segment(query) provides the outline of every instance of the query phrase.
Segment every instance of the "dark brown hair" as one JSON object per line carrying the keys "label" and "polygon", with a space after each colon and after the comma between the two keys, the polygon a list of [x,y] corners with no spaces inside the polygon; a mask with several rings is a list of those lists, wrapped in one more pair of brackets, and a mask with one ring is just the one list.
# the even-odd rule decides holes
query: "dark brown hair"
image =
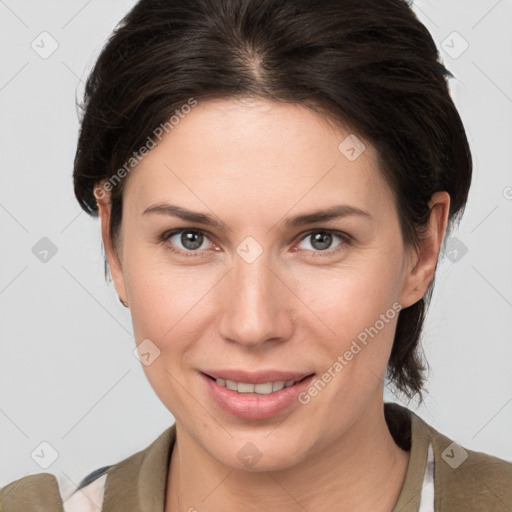
{"label": "dark brown hair", "polygon": [[[446,80],[452,76],[441,63],[433,38],[404,0],[140,0],[119,24],[104,47],[86,83],[78,144],[74,164],[74,190],[81,207],[91,215],[98,215],[94,189],[100,182],[117,176],[118,180],[111,188],[111,238],[115,242],[122,219],[122,194],[126,178],[119,180],[119,171],[156,130],[193,98],[197,101],[250,96],[305,105],[323,113],[373,145],[377,150],[379,168],[394,194],[404,243],[415,249],[430,214],[428,202],[435,191],[447,191],[451,197],[448,234],[463,213],[471,181],[472,159],[464,128],[449,93]],[[434,285],[433,280],[424,298],[400,312],[387,375],[398,389],[411,398],[418,392],[421,401],[425,368],[419,344],[424,318]]]}

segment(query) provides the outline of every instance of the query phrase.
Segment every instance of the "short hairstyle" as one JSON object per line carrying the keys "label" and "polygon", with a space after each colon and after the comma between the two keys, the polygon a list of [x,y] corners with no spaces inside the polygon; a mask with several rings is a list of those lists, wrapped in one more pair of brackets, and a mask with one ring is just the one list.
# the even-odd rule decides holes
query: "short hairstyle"
{"label": "short hairstyle", "polygon": [[[111,237],[115,246],[122,218],[122,195],[126,178],[119,180],[119,171],[126,163],[170,117],[191,101],[251,97],[303,105],[321,113],[376,147],[379,171],[392,191],[398,213],[401,233],[405,245],[416,249],[430,214],[428,203],[435,191],[447,191],[451,197],[447,234],[461,218],[467,200],[472,174],[472,157],[463,124],[449,93],[447,81],[454,76],[442,65],[433,38],[404,0],[140,0],[118,25],[103,48],[87,80],[81,111],[81,124],[74,165],[74,190],[81,207],[90,215],[99,215],[94,190],[98,183],[116,178],[111,184]],[[424,297],[400,311],[388,368],[388,376],[395,387],[411,398],[418,393],[421,402],[426,370],[420,344],[421,331],[434,286],[434,278]]]}

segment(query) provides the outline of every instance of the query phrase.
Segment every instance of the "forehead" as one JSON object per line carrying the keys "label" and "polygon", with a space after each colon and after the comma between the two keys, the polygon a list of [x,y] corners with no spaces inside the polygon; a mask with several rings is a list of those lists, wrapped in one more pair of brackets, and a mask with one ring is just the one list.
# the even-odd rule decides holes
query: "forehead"
{"label": "forehead", "polygon": [[384,206],[391,200],[390,193],[377,168],[375,148],[339,125],[335,126],[323,116],[302,105],[281,103],[259,100],[216,100],[199,103],[178,121],[161,142],[145,156],[132,173],[125,187],[125,200],[141,212],[151,203],[180,199],[183,206],[205,210],[205,206],[220,209],[229,207],[247,215],[257,215],[266,210],[287,211],[295,205],[302,210],[342,202],[349,202],[366,209]]}

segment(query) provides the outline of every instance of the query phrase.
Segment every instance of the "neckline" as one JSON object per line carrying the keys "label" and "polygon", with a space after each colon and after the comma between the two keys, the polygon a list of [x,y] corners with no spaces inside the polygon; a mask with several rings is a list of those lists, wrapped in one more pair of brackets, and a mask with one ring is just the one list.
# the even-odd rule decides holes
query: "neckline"
{"label": "neckline", "polygon": [[[173,424],[164,431],[146,448],[121,461],[110,468],[105,488],[103,507],[112,512],[120,512],[136,506],[142,512],[164,512],[164,508],[171,454],[176,440],[176,424]],[[412,411],[396,403],[384,402],[384,410],[387,424],[391,434],[399,446],[411,451],[405,477],[399,496],[392,512],[399,512],[405,510],[418,510],[421,498],[421,490],[428,457],[428,447],[431,437],[429,426]]]}

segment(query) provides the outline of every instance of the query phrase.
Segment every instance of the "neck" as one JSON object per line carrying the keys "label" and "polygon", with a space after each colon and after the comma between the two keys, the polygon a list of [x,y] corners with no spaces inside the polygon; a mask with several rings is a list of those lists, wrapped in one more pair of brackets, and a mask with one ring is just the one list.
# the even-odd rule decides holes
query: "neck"
{"label": "neck", "polygon": [[233,512],[241,510],[265,510],[269,512],[284,512],[302,510],[356,512],[374,511],[391,512],[398,498],[405,476],[410,454],[398,447],[391,436],[385,420],[381,401],[379,406],[366,410],[351,428],[325,449],[306,457],[298,464],[289,468],[275,471],[249,472],[231,468],[219,463],[206,452],[177,425],[177,440],[172,454],[167,489],[166,512],[186,512],[195,510],[201,512]]}

